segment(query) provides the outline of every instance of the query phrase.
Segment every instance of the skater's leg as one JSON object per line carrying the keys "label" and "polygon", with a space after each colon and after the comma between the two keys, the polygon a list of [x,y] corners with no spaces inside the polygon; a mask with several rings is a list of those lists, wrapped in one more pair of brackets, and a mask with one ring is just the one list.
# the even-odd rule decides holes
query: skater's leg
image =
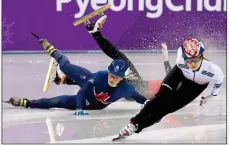
{"label": "skater's leg", "polygon": [[141,79],[142,80],[141,76],[140,75],[135,67],[132,63],[127,57],[124,53],[123,53],[108,40],[104,37],[102,35],[99,31],[92,34],[93,37],[96,41],[100,47],[103,52],[108,56],[113,59],[122,59],[126,60],[129,64],[130,68],[137,79]]}
{"label": "skater's leg", "polygon": [[56,61],[59,65],[62,72],[63,70],[63,73],[72,79],[73,79],[81,88],[86,81],[91,78],[93,74],[88,70],[79,66],[74,65],[70,63],[69,59],[63,54],[56,49],[48,40],[44,39],[40,39],[40,42],[42,46]]}
{"label": "skater's leg", "polygon": [[176,65],[165,78],[159,90],[155,96],[157,96],[151,100],[147,102],[137,115],[130,120],[135,124],[138,124],[140,131],[143,127],[144,129],[144,118],[148,117],[153,114],[153,115],[156,113],[157,116],[154,116],[154,120],[152,123],[153,124],[160,119],[167,113],[166,110],[163,109],[167,108],[164,106],[168,104],[170,99],[169,99],[176,90],[176,89],[179,84],[183,79],[184,78],[182,73],[178,67]]}
{"label": "skater's leg", "polygon": [[133,64],[132,63],[126,56],[125,54],[120,51],[111,43],[105,38],[102,36],[100,32],[97,32],[92,34],[95,39],[104,53],[110,57],[110,58],[115,59],[123,59],[127,61],[128,62],[133,75],[134,75],[132,79],[130,76],[130,78],[126,80],[128,81],[132,84],[133,84],[136,89],[141,95],[146,96],[147,96],[148,90],[148,82],[142,80],[141,76],[140,75]]}
{"label": "skater's leg", "polygon": [[102,36],[102,35],[99,31],[97,32],[92,34],[92,35],[96,41],[99,45],[103,52],[108,56],[113,59],[123,59],[127,61],[129,65],[132,72],[133,76],[128,78],[127,81],[134,85],[134,86],[139,93],[144,96],[147,96],[148,88],[148,82],[147,82],[143,80],[142,79],[139,73],[133,64],[125,54],[123,53],[108,40]]}
{"label": "skater's leg", "polygon": [[65,95],[61,96],[59,96],[51,98],[44,98],[36,100],[33,100],[29,101],[29,106],[27,107],[34,108],[44,109],[57,108],[63,108],[72,110],[76,109],[76,95],[69,96]]}
{"label": "skater's leg", "polygon": [[[196,84],[196,83],[189,80],[185,80],[187,81],[182,82],[180,87],[176,92],[174,98],[170,98],[169,102],[172,102],[168,104],[168,107],[170,111],[169,113],[172,113],[182,108],[191,102],[195,99],[207,88],[208,84],[201,84],[203,85]],[[192,91],[190,91],[190,88],[192,88]]]}
{"label": "skater's leg", "polygon": [[61,95],[63,96],[58,96],[51,98],[43,98],[35,100],[31,100],[24,98],[13,97],[9,99],[10,100],[6,102],[9,103],[14,106],[20,107],[31,108],[45,109],[56,108],[62,108],[69,109],[73,110],[76,109],[76,103],[77,95],[67,96],[69,95]]}
{"label": "skater's leg", "polygon": [[[153,125],[153,124],[158,122],[166,115],[170,113],[172,113],[184,107],[190,103],[196,98],[207,88],[208,84],[200,85],[190,81],[184,81],[181,85],[181,86],[173,95],[169,96],[167,103],[162,104],[158,103],[159,104],[160,104],[157,109],[156,107],[155,110],[151,110],[147,117],[141,120],[140,126],[136,133],[140,132],[143,128],[146,128]],[[191,92],[190,93],[189,88],[193,88],[193,91]],[[130,120],[134,122],[135,118],[133,118]]]}
{"label": "skater's leg", "polygon": [[88,70],[84,68],[70,63],[69,59],[62,53],[58,51],[57,51],[53,53],[52,56],[57,62],[58,63],[61,70],[64,74],[75,81],[75,83],[81,87],[82,87],[85,82],[91,78],[93,74]]}
{"label": "skater's leg", "polygon": [[141,77],[136,69],[132,63],[126,56],[126,55],[119,51],[109,40],[102,36],[101,32],[100,34],[100,28],[101,30],[102,26],[105,22],[107,17],[106,15],[103,15],[97,19],[95,23],[87,24],[87,31],[92,34],[93,38],[95,39],[97,43],[100,47],[103,52],[112,59],[123,59],[127,61],[128,61],[130,67],[134,74],[136,74],[136,78],[141,79]]}
{"label": "skater's leg", "polygon": [[[166,115],[166,111],[165,113],[163,109],[164,106],[160,106],[163,105],[163,100],[157,97],[156,97],[151,100],[146,102],[145,104],[137,115],[130,120],[132,123],[138,125],[138,130],[137,128],[136,133],[140,132],[143,129],[147,127],[152,125],[157,122]],[[164,101],[166,101],[165,99]]]}
{"label": "skater's leg", "polygon": [[137,70],[133,64],[124,53],[123,53],[109,41],[109,40],[102,36],[101,32],[100,34],[101,24],[103,25],[107,17],[108,16],[104,15],[103,14],[95,23],[89,24],[87,24],[87,27],[86,27],[89,33],[91,33],[91,34],[98,44],[103,52],[112,59],[123,59],[127,61],[129,65],[132,72],[132,74],[128,77],[127,81],[134,85],[134,86],[139,93],[144,96],[147,97],[148,91],[148,82],[143,80]]}

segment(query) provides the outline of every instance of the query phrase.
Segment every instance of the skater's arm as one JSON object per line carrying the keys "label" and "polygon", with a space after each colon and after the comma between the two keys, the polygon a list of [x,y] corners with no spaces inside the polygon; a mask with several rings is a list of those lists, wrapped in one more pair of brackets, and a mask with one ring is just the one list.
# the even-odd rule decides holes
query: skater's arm
{"label": "skater's arm", "polygon": [[126,95],[131,97],[130,98],[134,99],[137,103],[143,104],[147,99],[142,95],[141,95],[137,92],[133,86],[130,87],[128,92],[132,92],[131,93]]}
{"label": "skater's arm", "polygon": [[224,79],[224,75],[220,67],[219,67],[215,65],[214,64],[212,69],[214,70],[213,73],[214,74],[212,78],[213,80],[214,86],[213,84],[213,89],[210,95],[204,96],[202,96],[200,102],[200,106],[201,106],[207,102],[207,100],[208,100],[214,96],[217,96],[219,93]]}
{"label": "skater's arm", "polygon": [[88,79],[88,83],[87,81],[83,86],[78,92],[76,98],[77,96],[76,101],[76,109],[83,109],[84,104],[86,101],[87,93],[91,91],[94,85],[94,80],[93,78],[89,80]]}
{"label": "skater's arm", "polygon": [[163,58],[164,56],[164,66],[166,74],[167,75],[171,69],[171,67],[170,63],[168,59],[168,52],[166,43],[164,42],[165,43],[161,43]]}
{"label": "skater's arm", "polygon": [[213,89],[211,93],[213,96],[217,96],[219,92],[222,85],[224,79],[224,75],[220,67],[219,67],[215,65],[214,64],[214,68],[215,72],[214,70],[213,82],[214,84]]}
{"label": "skater's arm", "polygon": [[134,99],[137,103],[141,104],[145,104],[144,103],[147,99],[143,96],[139,94],[139,93],[135,91],[134,95],[130,97],[130,98]]}
{"label": "skater's arm", "polygon": [[170,62],[168,61],[164,61],[164,66],[166,74],[166,75],[170,72],[171,68]]}

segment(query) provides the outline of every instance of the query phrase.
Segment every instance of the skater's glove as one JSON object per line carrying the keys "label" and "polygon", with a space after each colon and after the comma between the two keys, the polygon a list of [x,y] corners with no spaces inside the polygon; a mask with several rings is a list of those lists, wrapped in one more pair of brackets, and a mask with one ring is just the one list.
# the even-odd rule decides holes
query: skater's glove
{"label": "skater's glove", "polygon": [[207,97],[202,96],[200,102],[200,106],[201,106],[207,102],[208,100],[214,96],[217,96],[215,95],[209,94],[211,95],[205,96]]}
{"label": "skater's glove", "polygon": [[62,80],[58,77],[56,77],[52,80],[56,85],[60,85],[60,80]]}
{"label": "skater's glove", "polygon": [[89,113],[84,110],[80,109],[76,109],[74,113],[72,114],[75,115],[89,115]]}
{"label": "skater's glove", "polygon": [[168,61],[168,53],[167,46],[165,42],[163,42],[162,44],[161,42],[162,52],[162,53],[164,57],[164,61]]}
{"label": "skater's glove", "polygon": [[57,85],[63,84],[72,85],[76,85],[75,81],[70,78],[66,77],[66,78],[63,79],[65,80],[60,80],[62,79],[58,76],[54,77],[56,78],[53,78],[52,82],[53,82]]}
{"label": "skater's glove", "polygon": [[[65,78],[63,78],[64,80],[62,80],[62,78],[61,79],[57,72],[56,72],[56,75],[55,78],[53,78],[52,82],[54,82],[56,85],[64,84],[65,83]],[[65,77],[66,77],[66,76]]]}

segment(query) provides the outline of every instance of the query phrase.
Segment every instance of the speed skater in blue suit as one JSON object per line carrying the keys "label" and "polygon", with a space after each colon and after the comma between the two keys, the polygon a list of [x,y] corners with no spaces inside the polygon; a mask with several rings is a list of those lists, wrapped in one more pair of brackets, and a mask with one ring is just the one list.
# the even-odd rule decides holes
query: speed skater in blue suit
{"label": "speed skater in blue suit", "polygon": [[[38,108],[42,109],[59,108],[63,108],[72,110],[76,110],[74,114],[89,114],[84,110],[99,110],[104,108],[120,99],[125,97],[129,97],[133,99],[138,103],[143,104],[147,99],[136,91],[133,85],[126,80],[131,73],[130,68],[128,64],[125,60],[121,59],[117,59],[112,61],[107,70],[103,70],[93,73],[88,70],[84,68],[70,63],[69,59],[62,53],[53,46],[48,40],[44,39],[40,39],[40,42],[43,47],[56,61],[59,65],[61,71],[69,77],[76,81],[81,88],[76,95],[66,95],[58,96],[51,98],[44,98],[36,100],[30,100],[26,98],[22,98],[14,97],[10,98],[9,103],[15,106],[30,108]],[[83,78],[79,73],[83,74],[84,76]]]}

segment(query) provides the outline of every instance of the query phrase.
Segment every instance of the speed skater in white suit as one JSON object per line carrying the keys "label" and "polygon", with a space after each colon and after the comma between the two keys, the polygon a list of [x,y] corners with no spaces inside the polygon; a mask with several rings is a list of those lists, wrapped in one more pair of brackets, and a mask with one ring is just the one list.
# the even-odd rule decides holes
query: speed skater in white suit
{"label": "speed skater in white suit", "polygon": [[117,139],[124,138],[133,134],[141,132],[145,128],[149,127],[158,122],[165,116],[178,110],[184,107],[190,103],[202,93],[207,87],[210,82],[213,82],[214,86],[211,93],[205,97],[201,97],[200,105],[202,105],[214,96],[218,95],[222,84],[224,79],[224,75],[220,67],[204,58],[204,46],[200,40],[194,39],[187,39],[181,46],[178,50],[177,55],[176,64],[164,79],[161,86],[159,90],[155,95],[154,99],[146,101],[144,105],[137,115],[130,119],[130,123],[120,131]]}

